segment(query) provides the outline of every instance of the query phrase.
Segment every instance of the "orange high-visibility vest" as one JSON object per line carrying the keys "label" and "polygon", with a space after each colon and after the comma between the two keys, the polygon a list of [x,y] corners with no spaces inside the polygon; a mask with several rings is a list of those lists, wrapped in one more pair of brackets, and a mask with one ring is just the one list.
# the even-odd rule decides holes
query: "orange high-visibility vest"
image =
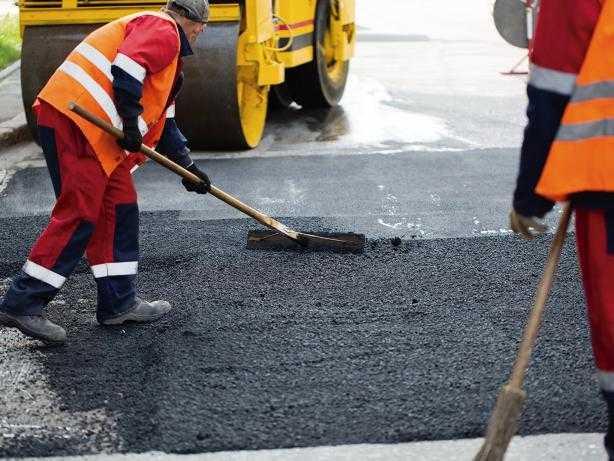
{"label": "orange high-visibility vest", "polygon": [[581,192],[614,192],[614,52],[614,0],[606,0],[603,7],[584,61],[555,139],[552,145],[542,174],[535,190],[539,194],[554,201],[564,201],[569,199],[570,194]]}
{"label": "orange high-visibility vest", "polygon": [[[113,94],[111,67],[116,60],[122,60],[121,67],[129,69],[129,73],[143,83],[142,104],[143,112],[139,118],[139,128],[144,137],[142,142],[147,145],[156,145],[161,135],[166,117],[166,106],[174,81],[179,59],[179,51],[170,65],[155,74],[147,74],[144,68],[129,58],[117,52],[123,42],[127,24],[137,17],[144,15],[154,15],[170,22],[177,30],[177,26],[172,18],[165,13],[143,12],[124,17],[107,24],[88,35],[70,54],[52,76],[38,96],[71,119],[80,129],[92,147],[107,175],[111,174],[117,165],[123,161],[127,154],[116,143],[115,139],[68,109],[69,102],[73,101],[98,116],[108,121],[117,128],[122,129],[122,121],[115,106]],[[177,31],[177,51],[179,49],[179,32]],[[173,105],[168,110],[175,110]]]}

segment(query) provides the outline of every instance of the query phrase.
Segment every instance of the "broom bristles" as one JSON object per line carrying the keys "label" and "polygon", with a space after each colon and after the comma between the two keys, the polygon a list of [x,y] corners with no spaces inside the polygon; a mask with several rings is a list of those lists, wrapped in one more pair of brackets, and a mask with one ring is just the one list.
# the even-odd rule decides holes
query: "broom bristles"
{"label": "broom bristles", "polygon": [[502,387],[499,394],[488,424],[487,433],[483,445],[473,461],[502,461],[509,444],[511,440],[516,433],[518,425],[518,421],[526,398],[526,393],[521,389],[511,387],[508,383]]}

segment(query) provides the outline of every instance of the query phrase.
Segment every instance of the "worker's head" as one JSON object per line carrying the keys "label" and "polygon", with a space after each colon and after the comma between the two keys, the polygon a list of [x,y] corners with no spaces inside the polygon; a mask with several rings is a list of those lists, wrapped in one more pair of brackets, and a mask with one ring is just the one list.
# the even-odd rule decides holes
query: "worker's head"
{"label": "worker's head", "polygon": [[209,14],[209,4],[208,0],[168,0],[164,10],[173,17],[185,33],[190,43],[194,43],[199,35],[204,29],[208,20]]}

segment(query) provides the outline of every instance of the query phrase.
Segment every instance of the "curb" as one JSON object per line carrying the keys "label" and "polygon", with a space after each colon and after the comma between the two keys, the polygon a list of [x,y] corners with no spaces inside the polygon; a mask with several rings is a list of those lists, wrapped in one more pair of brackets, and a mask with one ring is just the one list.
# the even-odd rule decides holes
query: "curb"
{"label": "curb", "polygon": [[[274,449],[214,452],[195,454],[168,454],[161,452],[152,452],[136,454],[99,454],[79,456],[34,458],[19,458],[22,461],[272,461],[305,461],[309,460],[330,461],[368,460],[373,461],[404,461],[409,460],[438,461],[443,459],[453,461],[471,459],[481,446],[483,439],[460,439],[454,440],[408,442],[396,444],[361,444]],[[509,461],[547,461],[554,460],[565,461],[588,460],[599,461],[605,459],[607,455],[602,447],[603,434],[597,433],[578,434],[570,433],[524,436],[514,436],[505,459]],[[2,458],[8,461],[18,458]]]}
{"label": "curb", "polygon": [[21,65],[21,60],[17,60],[17,61],[0,71],[0,81],[4,80],[6,78],[11,75],[15,72],[20,69]]}
{"label": "curb", "polygon": [[26,120],[25,113],[21,112],[20,114],[11,119],[0,124],[0,148],[7,147],[32,138],[28,128]]}
{"label": "curb", "polygon": [[[11,119],[4,122],[0,123],[0,148],[4,148],[31,139],[31,135],[28,128],[25,114],[23,111]],[[21,69],[21,60],[18,60],[1,71],[0,72],[0,82]]]}

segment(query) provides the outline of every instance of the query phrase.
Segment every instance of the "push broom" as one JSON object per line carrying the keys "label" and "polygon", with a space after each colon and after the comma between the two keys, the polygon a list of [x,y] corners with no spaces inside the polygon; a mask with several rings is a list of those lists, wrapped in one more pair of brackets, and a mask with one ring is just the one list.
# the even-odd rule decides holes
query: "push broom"
{"label": "push broom", "polygon": [[547,299],[562,250],[571,215],[571,207],[568,202],[564,208],[553,242],[549,251],[546,266],[538,287],[532,309],[524,333],[509,381],[502,387],[490,418],[484,443],[473,461],[502,461],[510,442],[517,430],[519,420],[526,397],[526,393],[522,388],[526,371],[535,342],[540,328]]}
{"label": "push broom", "polygon": [[[287,248],[294,242],[304,248],[337,250],[353,252],[361,252],[364,248],[366,240],[364,235],[351,233],[341,233],[321,235],[296,231],[267,215],[247,205],[236,198],[216,187],[211,185],[209,194],[223,201],[229,205],[254,219],[265,226],[273,230],[273,232],[257,231],[250,231],[248,238],[248,248]],[[139,151],[159,164],[179,175],[187,180],[197,184],[203,182],[200,178],[153,149],[142,144]],[[123,138],[123,132],[75,103],[69,103],[69,109],[107,133],[117,138]]]}

